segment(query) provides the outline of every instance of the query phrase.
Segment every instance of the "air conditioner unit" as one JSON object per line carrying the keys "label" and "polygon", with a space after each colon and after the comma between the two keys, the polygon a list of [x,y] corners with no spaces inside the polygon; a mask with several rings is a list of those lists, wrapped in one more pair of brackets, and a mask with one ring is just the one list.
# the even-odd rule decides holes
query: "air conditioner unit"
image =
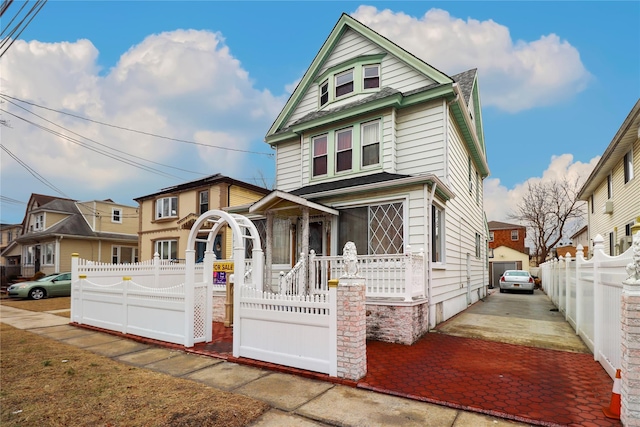
{"label": "air conditioner unit", "polygon": [[620,254],[624,253],[626,251],[631,247],[632,241],[632,236],[625,236],[620,239],[619,246]]}
{"label": "air conditioner unit", "polygon": [[608,214],[612,214],[613,212],[613,202],[611,201],[607,201],[603,207],[603,213]]}

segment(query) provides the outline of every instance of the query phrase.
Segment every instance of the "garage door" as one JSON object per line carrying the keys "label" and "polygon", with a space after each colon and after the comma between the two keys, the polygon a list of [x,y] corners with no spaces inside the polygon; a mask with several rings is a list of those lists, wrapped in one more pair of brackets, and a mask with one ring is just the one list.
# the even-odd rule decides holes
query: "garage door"
{"label": "garage door", "polygon": [[491,285],[494,287],[499,287],[499,280],[502,275],[506,270],[515,269],[521,269],[521,261],[508,261],[506,262],[495,262],[491,263],[492,270],[491,275]]}

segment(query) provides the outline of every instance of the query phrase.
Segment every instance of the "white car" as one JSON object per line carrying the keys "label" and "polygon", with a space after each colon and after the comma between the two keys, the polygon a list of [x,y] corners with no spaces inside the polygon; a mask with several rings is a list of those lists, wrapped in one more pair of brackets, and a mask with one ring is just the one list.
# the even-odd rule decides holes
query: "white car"
{"label": "white car", "polygon": [[534,279],[528,271],[522,270],[506,270],[503,274],[499,282],[500,290],[501,294],[508,290],[518,290],[527,291],[532,294],[534,293],[535,282]]}

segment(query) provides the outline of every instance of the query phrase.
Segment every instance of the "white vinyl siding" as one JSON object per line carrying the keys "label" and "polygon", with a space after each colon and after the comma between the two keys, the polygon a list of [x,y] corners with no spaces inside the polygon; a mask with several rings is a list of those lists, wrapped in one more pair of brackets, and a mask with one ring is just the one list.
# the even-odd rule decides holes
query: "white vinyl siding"
{"label": "white vinyl siding", "polygon": [[283,191],[290,191],[302,186],[301,155],[300,143],[297,139],[296,141],[278,144],[276,148],[276,188]]}
{"label": "white vinyl siding", "polygon": [[[433,81],[420,73],[393,55],[386,53],[380,64],[380,88],[389,87],[405,92],[430,85]],[[384,52],[380,47],[349,29],[343,35],[336,45],[334,50],[318,72],[317,76],[323,74],[327,69],[358,56],[379,54]],[[320,93],[318,84],[312,83],[283,127],[289,126],[294,122],[309,113],[318,109]],[[353,96],[347,96],[343,103],[330,104],[328,108],[359,100],[370,95],[372,90],[369,90],[362,94]]]}
{"label": "white vinyl siding", "polygon": [[[398,111],[397,120],[397,145],[396,172],[400,174],[413,174],[432,173],[444,180],[445,160],[444,142],[444,116],[442,103],[435,103],[428,106],[418,106]],[[466,174],[466,163],[465,166],[465,186],[468,181]]]}
{"label": "white vinyl siding", "polygon": [[[608,249],[608,233],[617,228],[617,235],[613,237],[617,244],[624,233],[624,226],[638,216],[640,212],[640,180],[636,177],[628,182],[624,183],[624,155],[611,170],[613,193],[611,200],[613,207],[613,214],[603,214],[603,209],[607,199],[607,181],[606,177],[602,179],[594,193],[593,198],[594,211],[589,210],[589,237],[593,240],[598,233],[604,238],[605,253]],[[633,161],[636,168],[640,161],[640,140],[636,139],[633,145]],[[633,171],[637,175],[637,170]]]}

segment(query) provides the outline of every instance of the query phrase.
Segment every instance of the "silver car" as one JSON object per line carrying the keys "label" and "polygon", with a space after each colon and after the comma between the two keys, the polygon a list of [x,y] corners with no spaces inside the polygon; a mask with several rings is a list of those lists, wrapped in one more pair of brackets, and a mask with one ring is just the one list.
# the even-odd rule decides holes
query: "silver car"
{"label": "silver car", "polygon": [[506,270],[500,279],[499,284],[501,293],[503,293],[507,290],[518,290],[527,291],[532,294],[534,293],[535,282],[534,279],[528,271],[522,270]]}

